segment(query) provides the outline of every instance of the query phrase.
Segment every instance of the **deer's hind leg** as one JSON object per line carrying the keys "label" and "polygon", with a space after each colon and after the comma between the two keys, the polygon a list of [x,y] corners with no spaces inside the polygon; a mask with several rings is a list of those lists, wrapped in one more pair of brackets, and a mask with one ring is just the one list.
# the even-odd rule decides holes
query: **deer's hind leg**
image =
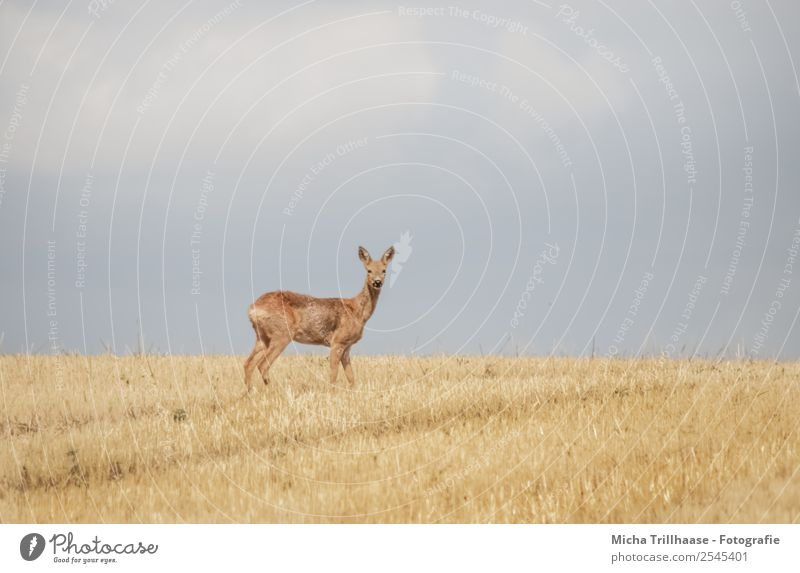
{"label": "deer's hind leg", "polygon": [[270,381],[268,373],[270,368],[275,361],[285,349],[291,341],[291,337],[287,334],[274,334],[268,338],[269,342],[259,360],[258,367],[265,385],[268,385]]}
{"label": "deer's hind leg", "polygon": [[244,374],[246,387],[248,392],[250,391],[253,372],[258,365],[262,362],[265,356],[267,349],[265,342],[257,335],[257,338],[253,350],[245,362],[244,367]]}
{"label": "deer's hind leg", "polygon": [[269,338],[263,336],[255,322],[253,322],[253,329],[256,334],[256,342],[252,351],[245,361],[244,366],[244,382],[248,392],[250,391],[251,381],[253,377],[253,370],[263,361],[269,345]]}

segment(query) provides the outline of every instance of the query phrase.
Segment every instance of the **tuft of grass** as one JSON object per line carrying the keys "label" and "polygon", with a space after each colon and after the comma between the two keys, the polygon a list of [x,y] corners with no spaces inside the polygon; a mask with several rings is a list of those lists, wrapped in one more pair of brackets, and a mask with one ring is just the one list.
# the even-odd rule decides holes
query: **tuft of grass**
{"label": "tuft of grass", "polygon": [[245,393],[239,356],[138,356],[0,356],[0,431],[5,445],[0,451],[0,520],[4,522],[589,522],[800,522],[800,453],[797,418],[800,407],[800,364],[751,361],[468,357],[462,356],[407,357],[387,356],[353,358],[358,385],[328,385],[326,358],[283,356],[271,370],[272,385]]}

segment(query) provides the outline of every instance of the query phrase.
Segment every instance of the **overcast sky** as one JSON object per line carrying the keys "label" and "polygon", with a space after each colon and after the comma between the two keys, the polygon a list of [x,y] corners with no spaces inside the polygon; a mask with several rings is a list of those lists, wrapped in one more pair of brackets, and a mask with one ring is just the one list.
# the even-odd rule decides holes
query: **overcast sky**
{"label": "overcast sky", "polygon": [[795,1],[673,2],[479,2],[398,4],[389,2],[94,2],[3,2],[0,11],[0,352],[128,352],[139,346],[170,353],[245,353],[254,342],[246,308],[261,292],[284,289],[324,296],[353,296],[365,280],[356,247],[363,245],[375,256],[397,243],[399,256],[357,353],[645,354],[797,358],[800,353],[800,160],[800,41],[795,30],[800,11]]}

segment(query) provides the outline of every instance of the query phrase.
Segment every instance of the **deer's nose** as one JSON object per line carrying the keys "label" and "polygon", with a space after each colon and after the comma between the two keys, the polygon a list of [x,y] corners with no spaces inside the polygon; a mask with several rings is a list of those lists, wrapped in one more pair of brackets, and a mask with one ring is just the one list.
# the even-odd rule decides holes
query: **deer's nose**
{"label": "deer's nose", "polygon": [[373,286],[377,288],[380,288],[382,285],[382,281],[378,279],[377,279],[373,281]]}

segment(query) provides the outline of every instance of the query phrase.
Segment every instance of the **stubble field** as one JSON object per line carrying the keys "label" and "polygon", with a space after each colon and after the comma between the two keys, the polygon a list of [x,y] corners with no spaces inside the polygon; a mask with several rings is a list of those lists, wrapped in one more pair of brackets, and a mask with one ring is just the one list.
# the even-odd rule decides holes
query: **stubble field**
{"label": "stubble field", "polygon": [[485,522],[800,522],[800,365],[763,362],[481,357],[353,357],[358,384],[349,388],[342,376],[336,389],[327,384],[327,358],[283,356],[271,370],[272,384],[245,396],[240,357],[66,356],[0,356],[0,522]]}

